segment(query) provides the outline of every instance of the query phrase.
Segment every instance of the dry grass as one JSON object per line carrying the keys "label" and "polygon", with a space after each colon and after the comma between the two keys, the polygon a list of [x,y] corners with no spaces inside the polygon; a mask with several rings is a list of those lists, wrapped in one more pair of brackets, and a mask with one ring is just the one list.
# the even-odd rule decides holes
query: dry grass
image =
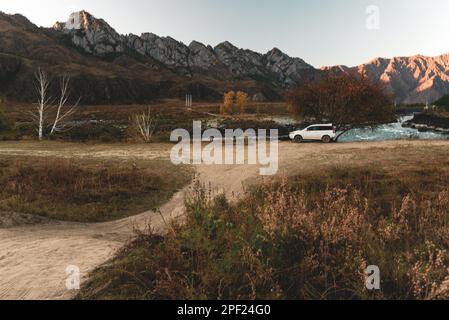
{"label": "dry grass", "polygon": [[[83,141],[121,142],[128,141],[133,142],[140,141],[140,137],[136,135],[130,119],[134,116],[148,110],[148,105],[107,105],[103,106],[79,106],[71,120],[77,123],[72,130],[55,135],[52,139],[68,141]],[[173,100],[165,100],[151,105],[152,111],[157,118],[157,125],[153,142],[168,141],[172,130],[180,128],[191,129],[193,121],[216,122],[220,113],[220,103],[196,103],[191,109],[185,108],[185,101]],[[31,139],[36,135],[35,129],[26,115],[33,105],[14,102],[8,102],[4,113],[11,123],[15,123],[15,127],[0,133],[0,140],[14,140]],[[262,117],[275,114],[288,115],[285,103],[249,103],[246,118]]]}
{"label": "dry grass", "polygon": [[165,160],[138,161],[140,162],[126,161],[82,160],[49,158],[5,157],[0,160],[0,183],[3,187],[0,193],[0,210],[27,213],[62,220],[85,222],[96,222],[113,220],[151,210],[169,199],[177,191],[190,181],[189,172],[186,168],[176,168]]}
{"label": "dry grass", "polygon": [[[140,235],[109,264],[95,271],[78,298],[83,299],[351,299],[436,299],[449,297],[449,272],[447,268],[449,261],[449,241],[448,226],[449,192],[448,173],[445,167],[437,168],[431,166],[409,171],[399,176],[387,171],[348,167],[306,174],[290,179],[284,178],[266,182],[247,191],[243,199],[236,203],[229,203],[225,196],[214,197],[199,185],[186,201],[187,221],[182,225],[175,225],[165,237],[155,236],[151,232]],[[364,270],[367,265],[378,265],[381,271],[382,290],[375,292],[366,291]]]}

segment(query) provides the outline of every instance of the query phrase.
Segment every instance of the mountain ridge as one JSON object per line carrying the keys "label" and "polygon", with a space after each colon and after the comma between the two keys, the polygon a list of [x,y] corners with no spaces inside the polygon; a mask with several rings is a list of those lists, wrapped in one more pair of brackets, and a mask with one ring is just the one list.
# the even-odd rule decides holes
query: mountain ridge
{"label": "mountain ridge", "polygon": [[[188,45],[169,36],[162,37],[150,32],[143,33],[139,36],[134,34],[120,35],[106,21],[96,18],[85,10],[71,14],[67,22],[56,22],[53,29],[71,36],[74,44],[87,52],[100,56],[116,53],[122,53],[127,49],[132,50],[144,56],[148,56],[157,60],[167,66],[176,68],[199,69],[208,70],[215,67],[221,68],[225,67],[226,71],[235,76],[249,75],[254,76],[263,76],[270,72],[268,55],[276,50],[281,51],[275,48],[265,54],[260,53],[247,49],[238,48],[228,41],[224,41],[213,47],[194,40]],[[276,74],[280,85],[287,85],[294,82],[288,68],[275,70],[271,68],[271,72],[282,73],[282,75]],[[297,65],[296,72],[300,69],[315,69],[310,65],[306,63],[301,59],[291,58],[282,52],[283,61],[289,60]]]}
{"label": "mountain ridge", "polygon": [[[408,57],[376,58],[362,65],[351,67],[340,65],[317,69],[300,58],[291,57],[277,48],[263,53],[237,47],[228,41],[224,41],[213,47],[194,40],[188,45],[169,36],[162,37],[150,32],[122,35],[106,22],[83,10],[71,14],[66,22],[56,22],[52,28],[39,28],[21,15],[0,14],[0,84],[5,84],[9,89],[13,89],[13,84],[28,88],[29,84],[8,80],[11,75],[25,73],[29,76],[31,66],[45,65],[57,72],[75,72],[75,84],[82,95],[92,97],[88,103],[134,103],[165,97],[181,97],[187,93],[194,93],[195,99],[219,99],[224,91],[237,88],[245,90],[258,99],[281,100],[286,90],[307,81],[313,81],[328,73],[339,74],[364,75],[374,82],[383,83],[388,91],[395,96],[397,103],[421,103],[432,102],[449,93],[449,54],[432,57],[419,55]],[[101,97],[97,99],[98,91],[92,92],[80,83],[80,79],[100,88]],[[14,96],[19,89],[14,89],[5,92]],[[146,88],[152,88],[152,93],[148,95]]]}
{"label": "mountain ridge", "polygon": [[342,65],[322,68],[326,72],[343,73],[355,75],[362,75],[374,81],[383,83],[388,91],[396,97],[396,102],[405,104],[424,103],[432,103],[449,93],[449,54],[444,54],[436,56],[426,56],[419,54],[412,56],[401,56],[390,58],[374,58],[369,62],[354,67],[350,67]]}

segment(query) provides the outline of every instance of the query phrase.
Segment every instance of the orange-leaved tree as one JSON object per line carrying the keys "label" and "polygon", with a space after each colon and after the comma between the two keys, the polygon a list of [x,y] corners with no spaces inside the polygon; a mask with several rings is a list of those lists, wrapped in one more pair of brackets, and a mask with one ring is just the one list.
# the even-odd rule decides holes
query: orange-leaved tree
{"label": "orange-leaved tree", "polygon": [[236,108],[240,114],[244,114],[248,105],[249,101],[249,97],[247,93],[240,91],[238,91],[236,95]]}
{"label": "orange-leaved tree", "polygon": [[224,94],[223,103],[220,108],[221,114],[226,115],[241,114],[245,113],[245,111],[249,102],[249,97],[247,93],[240,91],[236,92],[234,91],[230,91]]}
{"label": "orange-leaved tree", "polygon": [[221,114],[228,115],[232,114],[234,113],[234,109],[235,99],[236,94],[234,91],[230,91],[226,93],[225,92],[223,99],[223,104],[221,107]]}

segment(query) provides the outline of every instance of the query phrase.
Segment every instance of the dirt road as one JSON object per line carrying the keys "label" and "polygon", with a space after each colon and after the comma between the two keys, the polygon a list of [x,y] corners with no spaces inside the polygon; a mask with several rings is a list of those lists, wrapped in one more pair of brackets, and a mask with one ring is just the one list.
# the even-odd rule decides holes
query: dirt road
{"label": "dirt road", "polygon": [[[86,278],[92,269],[110,259],[116,250],[120,248],[133,236],[135,228],[145,228],[150,222],[155,229],[163,232],[167,221],[179,217],[183,211],[183,201],[186,189],[175,195],[168,203],[161,207],[160,213],[148,212],[129,218],[107,223],[89,224],[58,222],[5,229],[0,229],[0,299],[68,299],[74,296],[77,292],[67,290],[65,284],[67,266],[74,265],[80,268],[82,279]],[[279,147],[280,165],[279,174],[294,174],[326,166],[361,165],[387,166],[393,169],[398,166],[419,165],[420,161],[435,161],[447,165],[449,158],[449,141],[398,141],[392,142],[333,144],[326,145],[314,143],[298,145],[290,143],[281,143]],[[40,144],[37,148],[35,143],[0,143],[0,156],[84,157],[113,158],[168,158],[170,145],[135,146],[131,145],[91,146],[64,144]],[[230,195],[238,196],[244,184],[260,179],[257,166],[240,165],[236,166],[197,166],[196,169],[202,181],[211,184],[212,188],[225,191]]]}

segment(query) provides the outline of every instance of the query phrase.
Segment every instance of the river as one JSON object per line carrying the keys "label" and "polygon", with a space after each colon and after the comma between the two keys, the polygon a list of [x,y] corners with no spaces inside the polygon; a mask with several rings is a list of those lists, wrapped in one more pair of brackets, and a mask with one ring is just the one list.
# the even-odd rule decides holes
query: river
{"label": "river", "polygon": [[[405,127],[402,125],[406,122],[413,119],[413,115],[406,116],[401,116],[397,122],[377,126],[373,128],[360,128],[351,130],[345,133],[339,138],[339,142],[350,142],[373,141],[402,140],[408,139],[421,140],[442,140],[449,139],[449,134],[440,133],[431,131],[425,132],[420,132],[416,129]],[[282,117],[272,117],[268,119],[283,125],[294,125],[295,121],[293,118],[286,116]]]}
{"label": "river", "polygon": [[342,135],[339,140],[341,142],[373,141],[402,140],[406,139],[425,140],[440,140],[449,139],[449,135],[435,132],[420,132],[416,129],[405,127],[402,125],[406,122],[413,119],[413,116],[404,116],[399,118],[397,122],[378,126],[374,128],[368,128],[354,129]]}

